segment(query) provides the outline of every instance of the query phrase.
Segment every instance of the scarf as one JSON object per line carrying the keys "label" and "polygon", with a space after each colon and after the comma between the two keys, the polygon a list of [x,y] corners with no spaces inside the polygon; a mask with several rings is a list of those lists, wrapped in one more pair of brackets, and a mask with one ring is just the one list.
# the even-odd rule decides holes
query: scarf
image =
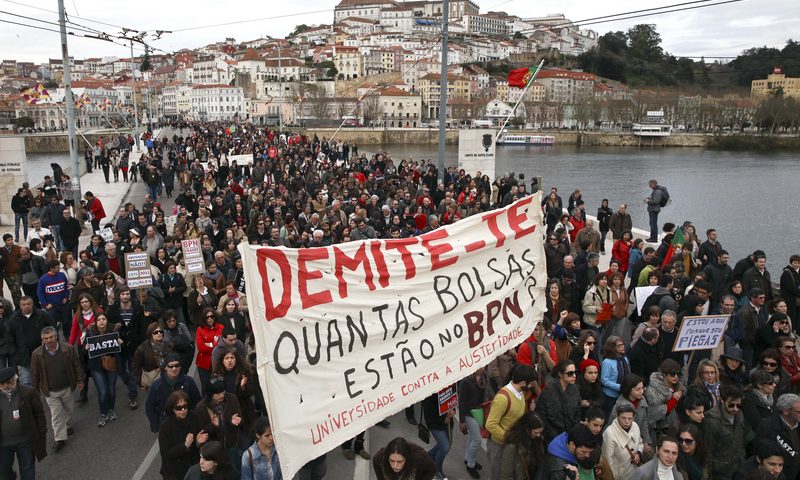
{"label": "scarf", "polygon": [[761,402],[771,411],[774,404],[773,399],[773,394],[766,395],[756,388],[755,387],[752,391]]}
{"label": "scarf", "polygon": [[627,362],[623,357],[619,357],[616,359],[617,365],[617,380],[616,378],[617,383],[621,385],[623,379],[626,375],[630,374],[630,368]]}
{"label": "scarf", "polygon": [[712,399],[712,407],[718,405],[720,396],[719,390],[720,386],[720,382],[718,380],[716,383],[710,384],[704,381],[703,383],[711,395]]}

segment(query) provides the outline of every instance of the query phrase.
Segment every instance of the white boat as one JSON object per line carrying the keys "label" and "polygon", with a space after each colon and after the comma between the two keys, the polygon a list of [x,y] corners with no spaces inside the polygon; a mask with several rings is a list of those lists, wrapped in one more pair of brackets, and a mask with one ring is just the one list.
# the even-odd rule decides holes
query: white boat
{"label": "white boat", "polygon": [[504,134],[499,137],[496,143],[504,145],[554,145],[555,140],[554,136],[544,135],[514,135]]}

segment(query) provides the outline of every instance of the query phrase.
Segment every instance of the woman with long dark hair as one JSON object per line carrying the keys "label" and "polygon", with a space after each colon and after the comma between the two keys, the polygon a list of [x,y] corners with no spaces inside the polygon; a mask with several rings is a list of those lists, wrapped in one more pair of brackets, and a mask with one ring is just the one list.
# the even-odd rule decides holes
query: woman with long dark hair
{"label": "woman with long dark hair", "polygon": [[[97,390],[100,415],[97,426],[104,427],[107,422],[117,420],[115,409],[117,370],[120,360],[120,353],[112,353],[88,359],[88,370]],[[117,332],[121,326],[117,324],[111,324],[105,314],[99,313],[92,324],[86,328],[85,335],[83,342],[84,348],[88,351],[90,343],[93,337]],[[122,340],[118,339],[119,344],[122,345]]]}
{"label": "woman with long dark hair", "polygon": [[193,464],[197,463],[199,456],[199,449],[208,439],[208,433],[201,432],[201,427],[196,413],[190,409],[191,401],[189,396],[184,390],[177,390],[169,394],[165,402],[165,412],[166,416],[159,428],[158,440],[161,458],[161,467],[160,472],[164,480],[182,480]]}
{"label": "woman with long dark hair", "polygon": [[544,428],[542,420],[534,413],[526,412],[511,428],[506,435],[501,458],[501,473],[500,480],[524,480],[536,478],[538,470],[544,459],[546,453],[547,445],[542,435]]}
{"label": "woman with long dark hair", "polygon": [[200,453],[199,462],[191,467],[184,478],[184,480],[230,480],[235,478],[235,473],[231,465],[230,460],[225,450],[220,442],[214,441],[209,441],[200,448]]}
{"label": "woman with long dark hair", "polygon": [[578,338],[576,346],[572,351],[569,359],[577,366],[578,365],[585,360],[593,360],[599,363],[598,348],[597,344],[600,339],[595,330],[587,329],[581,332]]}
{"label": "woman with long dark hair", "polygon": [[217,322],[217,316],[214,308],[206,308],[202,311],[201,318],[201,323],[196,332],[196,336],[195,340],[197,351],[195,362],[200,380],[201,384],[201,391],[205,394],[206,387],[211,377],[212,365],[212,353],[222,335],[223,325]]}
{"label": "woman with long dark hair", "polygon": [[576,382],[581,396],[581,414],[585,413],[588,409],[593,407],[602,408],[603,402],[603,395],[601,385],[599,379],[600,364],[596,361],[592,359],[583,360],[579,365],[579,374]]}
{"label": "woman with long dark hair", "polygon": [[[235,394],[239,402],[242,413],[242,419],[245,425],[250,425],[256,416],[253,404],[251,398],[253,394],[253,389],[259,386],[252,381],[252,374],[249,366],[237,349],[233,347],[229,347],[222,351],[213,367],[213,374],[225,381],[225,388],[226,392]],[[243,434],[247,436],[247,443],[250,442],[249,432],[243,430]]]}
{"label": "woman with long dark hair", "polygon": [[603,409],[607,416],[609,416],[613,407],[620,395],[620,389],[623,379],[630,375],[630,364],[625,354],[625,344],[620,337],[614,336],[610,336],[606,341],[603,348],[603,360],[601,366],[601,383],[604,396],[604,402]]}
{"label": "woman with long dark hair", "polygon": [[774,395],[777,397],[785,393],[790,393],[791,386],[789,374],[783,368],[781,364],[781,355],[775,348],[770,348],[761,352],[758,364],[750,372],[751,377],[756,370],[763,370],[771,374],[776,384],[776,388]]}
{"label": "woman with long dark hair", "polygon": [[680,450],[676,464],[677,468],[683,475],[684,480],[702,480],[706,478],[705,469],[706,453],[704,445],[703,436],[700,430],[694,424],[686,424],[678,430],[677,438]]}
{"label": "woman with long dark hair", "polygon": [[389,442],[387,446],[378,451],[373,458],[373,466],[377,480],[430,480],[434,478],[436,468],[434,462],[423,448],[413,443],[407,442],[403,437],[397,437]]}
{"label": "woman with long dark hair", "polygon": [[544,427],[544,438],[548,443],[556,436],[579,422],[581,396],[576,384],[577,370],[575,364],[569,360],[562,360],[557,363],[551,374],[553,379],[537,398],[537,412],[542,420]]}

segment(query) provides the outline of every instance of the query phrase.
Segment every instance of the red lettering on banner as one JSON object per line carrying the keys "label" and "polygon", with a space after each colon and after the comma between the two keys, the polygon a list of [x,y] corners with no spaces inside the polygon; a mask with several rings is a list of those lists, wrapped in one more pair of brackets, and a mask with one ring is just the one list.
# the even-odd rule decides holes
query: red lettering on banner
{"label": "red lettering on banner", "polygon": [[500,230],[498,226],[497,219],[498,216],[503,213],[503,210],[498,210],[500,211],[491,212],[482,216],[482,220],[486,222],[489,229],[496,239],[496,243],[495,247],[498,248],[504,244],[506,237]]}
{"label": "red lettering on banner", "polygon": [[524,211],[520,211],[522,207],[530,203],[533,199],[533,197],[529,196],[511,206],[508,211],[508,220],[510,228],[515,232],[515,240],[534,232],[536,228],[535,224],[523,229],[523,224],[528,218]]}
{"label": "red lettering on banner", "polygon": [[371,292],[376,289],[375,285],[373,281],[373,275],[371,266],[366,253],[366,243],[361,243],[353,258],[348,257],[340,248],[334,246],[335,274],[339,284],[339,296],[343,299],[348,296],[347,283],[343,277],[343,269],[346,268],[351,271],[355,271],[362,264],[365,274],[365,281]]}
{"label": "red lettering on banner", "polygon": [[375,261],[377,272],[378,270],[378,280],[381,287],[386,288],[389,284],[389,274],[386,262],[381,249],[381,242],[373,241],[370,245],[372,255]]}
{"label": "red lettering on banner", "polygon": [[416,268],[411,253],[406,246],[418,244],[418,240],[415,236],[403,239],[393,239],[386,241],[385,246],[386,250],[395,249],[401,254],[401,259],[406,267],[406,279],[408,280],[414,277],[416,273]]}
{"label": "red lettering on banner", "polygon": [[300,249],[298,253],[298,288],[302,303],[302,308],[305,309],[318,305],[329,303],[333,301],[332,296],[329,290],[312,293],[308,293],[308,281],[321,278],[323,277],[322,271],[318,270],[308,270],[306,264],[309,261],[328,259],[329,255],[327,249],[321,248],[313,248],[311,249]]}
{"label": "red lettering on banner", "polygon": [[[258,249],[256,252],[258,261],[257,263],[259,273],[262,279],[262,289],[265,305],[265,316],[267,321],[285,316],[291,305],[291,286],[292,276],[291,269],[286,256],[282,251],[270,249]],[[275,279],[270,277],[267,272],[267,268],[266,264],[267,260],[271,260],[279,267],[282,290],[282,294],[280,302],[277,305],[273,304],[270,285]]]}
{"label": "red lettering on banner", "polygon": [[465,246],[465,252],[470,253],[480,249],[486,246],[486,242],[483,240],[480,240],[473,242]]}
{"label": "red lettering on banner", "polygon": [[447,238],[450,234],[444,229],[438,229],[421,236],[423,247],[427,249],[431,257],[431,271],[455,264],[458,260],[458,256],[454,256],[446,259],[441,259],[442,255],[453,250],[453,246],[448,243],[434,244],[431,241]]}

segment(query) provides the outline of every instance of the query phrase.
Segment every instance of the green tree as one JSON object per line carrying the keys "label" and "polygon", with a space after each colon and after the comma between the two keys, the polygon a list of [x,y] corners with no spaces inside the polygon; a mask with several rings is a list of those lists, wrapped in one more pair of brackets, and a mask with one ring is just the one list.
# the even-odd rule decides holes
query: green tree
{"label": "green tree", "polygon": [[654,25],[648,24],[638,24],[627,31],[628,45],[628,52],[632,57],[653,62],[659,61],[663,59],[663,50],[660,45],[661,43],[661,37],[657,32]]}
{"label": "green tree", "polygon": [[289,35],[290,37],[307,31],[312,29],[313,28],[305,24],[301,24],[296,26],[293,32]]}
{"label": "green tree", "polygon": [[608,32],[600,37],[598,40],[598,46],[602,49],[614,53],[622,53],[628,48],[628,37],[626,33],[621,31],[614,32]]}
{"label": "green tree", "polygon": [[15,119],[14,120],[14,124],[19,128],[33,128],[35,124],[33,119],[30,117],[26,116],[22,116]]}

